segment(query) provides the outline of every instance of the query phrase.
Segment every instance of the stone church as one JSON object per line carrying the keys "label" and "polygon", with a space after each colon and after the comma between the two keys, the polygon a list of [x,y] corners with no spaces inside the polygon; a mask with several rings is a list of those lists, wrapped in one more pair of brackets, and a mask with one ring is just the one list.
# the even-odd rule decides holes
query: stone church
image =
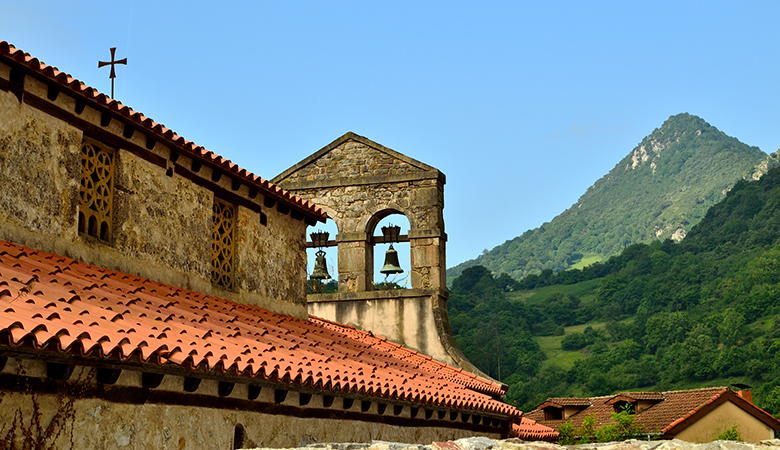
{"label": "stone church", "polygon": [[[269,182],[7,43],[0,40],[0,274],[0,448],[236,448],[258,446],[284,447],[319,442],[364,442],[372,440],[431,442],[477,435],[554,441],[558,434],[500,400],[507,387],[479,373],[451,343],[446,313],[443,195],[444,175],[434,168],[352,133],[345,135]],[[394,239],[409,243],[411,255],[411,289],[384,291],[372,288],[373,245],[383,240],[374,234],[377,222],[393,212],[409,218],[410,232]],[[307,228],[330,217],[340,226],[337,237],[324,244],[338,249],[338,293],[306,295]]]}

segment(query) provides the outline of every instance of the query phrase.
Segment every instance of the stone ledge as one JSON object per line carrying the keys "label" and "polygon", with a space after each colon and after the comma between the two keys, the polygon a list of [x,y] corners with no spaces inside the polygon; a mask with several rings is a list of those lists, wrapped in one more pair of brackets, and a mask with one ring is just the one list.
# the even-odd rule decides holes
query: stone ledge
{"label": "stone ledge", "polygon": [[302,181],[292,182],[281,182],[286,190],[291,191],[296,191],[310,189],[314,189],[368,185],[394,184],[394,183],[419,181],[428,180],[441,180],[443,183],[443,174],[436,169],[431,171],[420,171],[419,173],[407,174],[366,176],[358,177],[345,177],[329,178],[326,180]]}
{"label": "stone ledge", "polygon": [[307,294],[307,303],[333,302],[352,301],[378,300],[391,299],[416,298],[430,297],[436,295],[446,298],[446,293],[437,289],[393,289],[389,290],[377,290],[357,292],[344,292],[321,294]]}
{"label": "stone ledge", "polygon": [[749,443],[730,441],[717,441],[706,443],[692,443],[676,439],[650,441],[630,440],[619,442],[600,443],[564,446],[546,442],[528,442],[517,439],[496,440],[483,437],[472,437],[449,442],[436,442],[429,444],[410,444],[380,441],[373,441],[369,443],[331,443],[311,444],[307,446],[295,448],[298,450],[310,450],[315,449],[332,450],[478,450],[648,450],[759,450],[780,449],[780,439],[765,440],[758,443]]}

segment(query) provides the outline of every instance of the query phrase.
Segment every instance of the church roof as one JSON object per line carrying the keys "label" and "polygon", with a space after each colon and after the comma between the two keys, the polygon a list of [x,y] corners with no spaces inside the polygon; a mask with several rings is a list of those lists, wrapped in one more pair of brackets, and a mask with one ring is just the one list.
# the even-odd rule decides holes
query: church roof
{"label": "church roof", "polygon": [[194,377],[198,372],[251,378],[317,390],[371,396],[420,404],[504,415],[519,420],[522,412],[496,399],[503,391],[501,386],[365,331],[314,317],[306,320],[168,285],[0,240],[0,346],[43,354],[64,354],[79,361],[112,361],[192,371]]}
{"label": "church roof", "polygon": [[511,435],[527,441],[545,441],[556,440],[558,437],[558,433],[550,427],[541,424],[527,417],[522,417],[518,424],[516,421],[512,426]]}
{"label": "church roof", "polygon": [[48,65],[28,53],[16,48],[6,41],[0,40],[0,58],[6,58],[16,63],[78,96],[89,100],[99,108],[106,109],[133,122],[140,128],[162,140],[191,157],[221,168],[258,189],[266,195],[297,208],[323,222],[327,217],[326,213],[314,203],[292,194],[271,182],[260,177],[215,153],[179,135],[162,124],[127,106],[53,66]]}

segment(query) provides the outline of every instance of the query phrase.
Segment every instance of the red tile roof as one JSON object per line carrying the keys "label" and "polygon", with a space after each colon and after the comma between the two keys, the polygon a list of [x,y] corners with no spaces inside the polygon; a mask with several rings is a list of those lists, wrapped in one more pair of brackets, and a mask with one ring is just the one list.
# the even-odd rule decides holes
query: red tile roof
{"label": "red tile roof", "polygon": [[711,397],[707,401],[686,413],[662,429],[665,434],[675,434],[690,425],[716,407],[727,401],[731,401],[761,421],[774,429],[775,431],[780,430],[780,421],[769,413],[758,407],[750,401],[745,399],[730,389],[725,388],[720,393]]}
{"label": "red tile roof", "polygon": [[565,398],[558,397],[547,399],[543,404],[538,406],[538,408],[542,408],[548,404],[559,406],[590,406],[591,404],[590,399],[586,398]]}
{"label": "red tile roof", "polygon": [[267,195],[273,198],[296,207],[322,221],[327,218],[327,214],[320,208],[313,203],[290,193],[277,186],[271,182],[260,177],[211,151],[188,140],[161,124],[149,118],[77,79],[53,66],[48,65],[27,53],[15,47],[6,41],[0,40],[0,56],[11,60],[81,97],[91,100],[99,107],[105,108],[127,118],[141,128],[163,140],[193,158],[221,167],[249,184],[258,188]]}
{"label": "red tile roof", "polygon": [[553,441],[557,440],[559,435],[557,431],[545,425],[543,425],[527,417],[522,417],[519,423],[513,423],[510,435],[510,437],[517,437],[526,441]]}
{"label": "red tile roof", "polygon": [[0,347],[23,347],[43,352],[63,353],[84,358],[97,358],[220,373],[308,387],[316,390],[358,394],[435,406],[492,413],[518,418],[523,414],[513,407],[493,398],[503,393],[501,386],[364,331],[318,318],[306,320],[272,312],[265,309],[167,285],[0,240]]}
{"label": "red tile roof", "polygon": [[664,400],[664,394],[660,392],[620,392],[613,397],[609,402],[611,404],[621,400],[648,400],[652,401],[657,400]]}
{"label": "red tile roof", "polygon": [[[554,399],[575,402],[590,402],[590,406],[572,415],[569,419],[574,426],[580,426],[585,417],[593,415],[599,425],[614,423],[611,416],[615,411],[612,399],[619,397],[628,397],[640,400],[652,400],[657,402],[636,414],[636,423],[642,426],[644,432],[666,434],[675,433],[691,423],[686,421],[691,418],[696,419],[710,410],[706,408],[716,406],[725,401],[732,401],[758,419],[776,429],[780,429],[780,421],[750,402],[743,399],[726,387],[711,387],[706,388],[672,391],[657,393],[624,392],[614,396],[605,396],[585,398],[574,398]],[[565,420],[545,420],[541,406],[549,403],[545,402],[525,416],[557,429]]]}

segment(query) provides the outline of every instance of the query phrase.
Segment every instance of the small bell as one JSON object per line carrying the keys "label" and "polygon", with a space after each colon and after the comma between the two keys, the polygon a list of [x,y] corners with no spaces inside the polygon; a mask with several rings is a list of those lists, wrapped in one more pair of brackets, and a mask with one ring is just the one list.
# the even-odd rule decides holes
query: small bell
{"label": "small bell", "polygon": [[391,244],[385,255],[385,261],[383,266],[379,272],[386,275],[403,273],[403,269],[401,268],[399,263],[398,254]]}
{"label": "small bell", "polygon": [[331,277],[328,272],[327,267],[326,259],[325,257],[326,253],[322,250],[318,250],[315,254],[316,255],[315,264],[312,274],[310,275],[310,279],[315,280],[319,280],[330,279]]}

